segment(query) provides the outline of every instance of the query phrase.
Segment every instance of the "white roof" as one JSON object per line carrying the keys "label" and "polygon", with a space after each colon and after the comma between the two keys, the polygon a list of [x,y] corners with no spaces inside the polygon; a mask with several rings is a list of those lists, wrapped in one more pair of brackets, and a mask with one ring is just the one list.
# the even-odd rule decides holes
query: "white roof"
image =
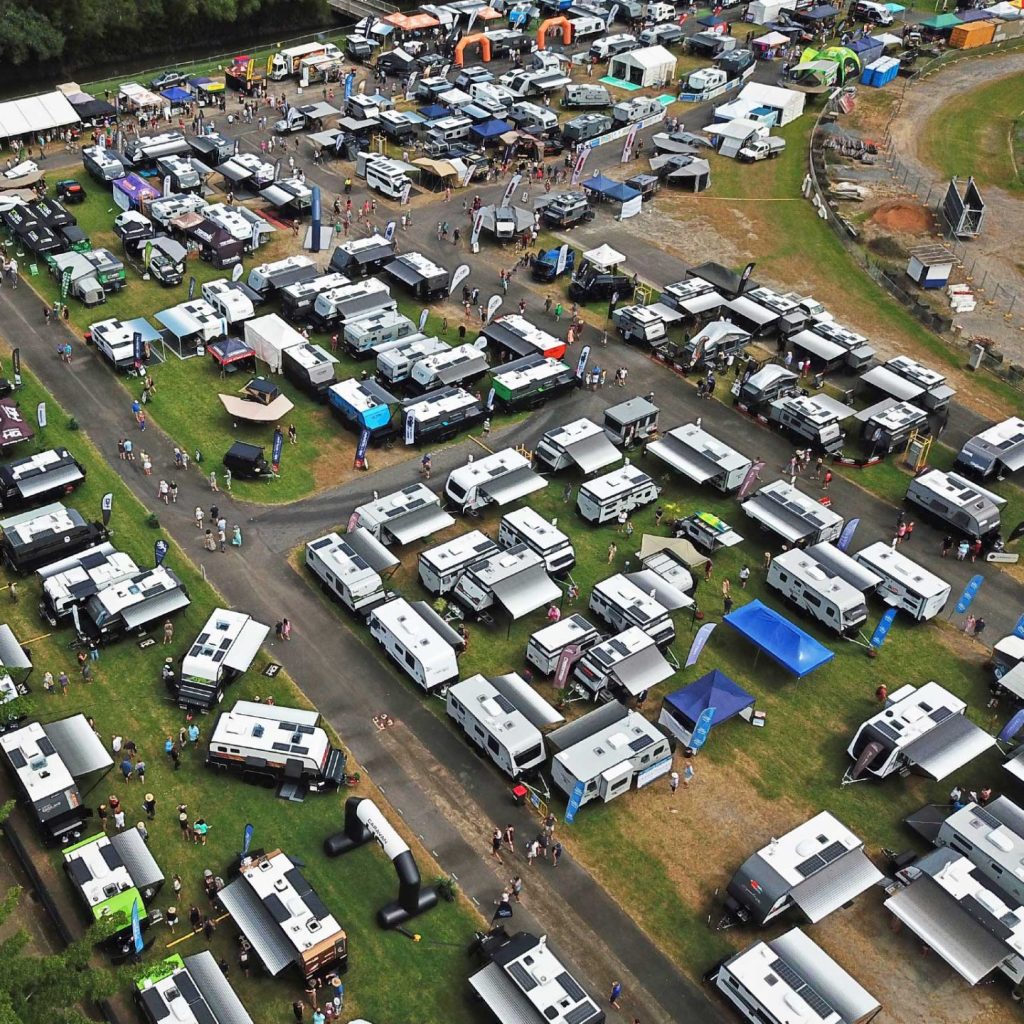
{"label": "white roof", "polygon": [[805,94],[790,89],[754,82],[749,82],[740,93],[738,98],[742,102],[748,102],[752,107],[765,106],[787,110],[793,110],[802,111],[805,103]]}
{"label": "white roof", "polygon": [[879,541],[862,549],[853,556],[857,561],[898,582],[913,592],[924,597],[931,597],[943,593],[949,594],[951,587],[949,583],[929,571],[886,542]]}
{"label": "white roof", "polygon": [[1024,836],[1020,826],[1022,810],[1006,797],[999,796],[984,808],[974,803],[970,803],[949,815],[943,827],[967,837],[972,846],[972,859],[992,881],[998,882],[998,874],[987,866],[992,863],[1012,877],[1014,884],[1019,886],[1024,879]]}
{"label": "white roof", "polygon": [[653,744],[666,739],[665,735],[652,723],[639,713],[629,710],[624,717],[563,750],[556,754],[555,758],[574,779],[589,780],[609,769],[643,755]]}
{"label": "white roof", "polygon": [[[80,861],[85,865],[91,878],[77,880],[77,886],[90,909],[103,903],[118,893],[133,888],[134,882],[127,867],[111,846],[110,838],[103,835],[64,854],[64,862]],[[104,848],[110,848],[114,856],[104,854]]]}
{"label": "white roof", "polygon": [[[453,413],[476,404],[479,399],[462,388],[443,389],[442,394],[428,394],[420,400],[404,406],[405,414],[410,415],[418,422]],[[424,339],[428,342],[436,342],[436,339]]]}
{"label": "white roof", "polygon": [[239,672],[245,672],[252,663],[269,631],[269,627],[254,620],[244,612],[218,608],[213,611],[182,661],[182,675],[193,678],[216,680],[222,667]]}
{"label": "white roof", "polygon": [[77,123],[81,120],[74,108],[63,93],[55,89],[53,92],[32,96],[0,103],[0,136],[12,138],[25,135],[33,135],[55,128]]}
{"label": "white roof", "polygon": [[797,868],[825,848],[838,844],[847,852],[862,848],[863,842],[829,812],[823,811],[774,840],[758,851],[758,856],[782,878],[794,887],[804,883],[808,877]]}
{"label": "white roof", "polygon": [[820,596],[843,610],[850,610],[865,606],[864,596],[862,591],[837,574],[833,570],[813,556],[810,551],[794,548],[775,556],[773,562],[779,565]]}
{"label": "white roof", "polygon": [[57,609],[83,598],[107,586],[112,585],[139,573],[139,568],[129,554],[118,551],[106,553],[99,553],[64,571],[50,576],[43,581],[43,589]]}
{"label": "white roof", "polygon": [[452,658],[452,646],[447,638],[437,631],[432,624],[422,617],[417,609],[402,597],[373,608],[369,621],[376,620],[390,632],[407,649],[413,652],[415,657],[425,664]]}
{"label": "white roof", "polygon": [[322,728],[308,723],[308,715],[297,709],[239,701],[232,710],[224,712],[219,716],[210,737],[210,745],[221,744],[246,750],[259,750],[273,760],[280,761],[297,757],[322,767],[331,748],[328,736]]}
{"label": "white roof", "polygon": [[429,506],[440,506],[442,500],[424,483],[418,482],[359,506],[355,509],[361,523],[390,525],[403,516]]}
{"label": "white roof", "polygon": [[501,549],[481,559],[469,568],[464,579],[471,576],[479,586],[487,590],[493,588],[495,584],[511,579],[538,566],[544,566],[543,556],[524,544],[518,544],[508,549]]}
{"label": "white roof", "polygon": [[604,243],[598,248],[583,252],[582,260],[589,262],[601,269],[607,269],[624,262],[626,258],[623,254]]}
{"label": "white roof", "polygon": [[585,494],[599,504],[610,499],[626,494],[634,490],[652,485],[653,481],[649,475],[630,463],[583,484],[580,488],[579,495]]}
{"label": "white roof", "polygon": [[424,551],[420,555],[420,560],[441,574],[479,560],[496,552],[498,548],[493,540],[479,530],[475,530],[460,535]]}
{"label": "white roof", "polygon": [[527,536],[529,545],[538,551],[545,552],[570,544],[570,539],[565,533],[543,517],[528,505],[503,515],[503,521]]}
{"label": "white roof", "polygon": [[613,59],[617,64],[645,69],[674,69],[676,64],[676,57],[662,45],[655,45],[624,52],[616,55]]}
{"label": "white roof", "polygon": [[592,593],[601,595],[624,614],[629,620],[639,626],[646,626],[663,619],[668,615],[667,609],[623,574],[616,574],[595,584]]}
{"label": "white roof", "polygon": [[509,699],[501,694],[490,681],[479,673],[449,687],[448,695],[458,700],[472,717],[483,726],[486,731],[500,740],[513,755],[528,746],[542,743],[542,734],[514,705]]}
{"label": "white roof", "polygon": [[765,125],[759,122],[742,118],[738,118],[722,123],[712,123],[701,130],[709,135],[740,140],[747,140],[750,136],[761,133],[765,130]]}
{"label": "white roof", "polygon": [[914,479],[913,484],[924,487],[945,498],[950,504],[960,507],[974,505],[981,510],[985,500],[998,507],[1007,503],[1005,499],[987,490],[956,474],[946,473],[937,469],[930,469]]}
{"label": "white roof", "polygon": [[75,780],[59,753],[53,752],[53,747],[40,723],[34,722],[0,737],[0,745],[15,766],[16,773],[30,800],[37,803],[49,796],[75,787]]}
{"label": "white roof", "polygon": [[500,379],[501,383],[512,392],[548,378],[556,376],[566,371],[566,364],[552,358],[545,358],[523,369],[513,369],[502,371],[497,367],[492,375],[492,379]]}

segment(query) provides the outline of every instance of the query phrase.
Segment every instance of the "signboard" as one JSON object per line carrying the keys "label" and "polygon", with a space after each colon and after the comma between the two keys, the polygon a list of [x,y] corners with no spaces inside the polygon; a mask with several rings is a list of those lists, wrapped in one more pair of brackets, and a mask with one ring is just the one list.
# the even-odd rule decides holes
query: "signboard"
{"label": "signboard", "polygon": [[495,295],[489,299],[486,311],[486,316],[487,322],[491,320],[501,306],[503,301],[501,296]]}
{"label": "signboard", "polygon": [[737,498],[741,500],[746,497],[755,482],[759,480],[761,472],[766,464],[762,460],[757,460],[752,464],[745,477],[737,494]]}
{"label": "signboard", "polygon": [[155,565],[158,567],[163,563],[169,550],[169,546],[167,542],[161,538],[156,541],[154,545],[154,553]]}
{"label": "signboard", "polygon": [[355,458],[357,465],[363,465],[371,438],[371,433],[368,428],[363,427],[360,433],[357,445]]}
{"label": "signboard", "polygon": [[636,778],[637,784],[637,788],[641,788],[651,782],[668,774],[671,769],[672,763],[671,756],[649,766],[637,774]]}
{"label": "signboard", "polygon": [[489,411],[493,411],[496,394],[494,387],[491,387],[488,393],[486,405]]}
{"label": "signboard", "polygon": [[131,929],[132,933],[134,950],[136,954],[141,953],[144,948],[144,944],[141,927],[140,907],[138,898],[133,900],[131,912]]}
{"label": "signboard", "polygon": [[412,410],[408,410],[406,414],[404,426],[404,443],[407,445],[413,445],[415,442],[415,416]]}
{"label": "signboard", "polygon": [[104,494],[101,500],[101,509],[102,521],[104,526],[108,525],[111,517],[113,497],[112,491]]}
{"label": "signboard", "polygon": [[356,75],[355,71],[351,70],[346,76],[344,84],[344,98],[347,102],[351,96]]}
{"label": "signboard", "polygon": [[254,831],[254,826],[250,823],[246,823],[243,834],[242,854],[243,858],[249,851]]}
{"label": "signboard", "polygon": [[412,183],[410,182],[404,186],[400,199],[400,205],[406,205],[409,201],[411,193]]}
{"label": "signboard", "polygon": [[891,608],[883,615],[869,641],[870,645],[877,649],[883,645],[888,634],[897,612],[897,608]]}
{"label": "signboard", "polygon": [[188,288],[188,301],[194,300],[197,284],[195,276],[190,276]]}
{"label": "signboard", "polygon": [[40,402],[37,406],[37,422],[40,429],[44,429],[47,425],[47,417],[46,402]]}
{"label": "signboard", "polygon": [[479,239],[483,224],[483,210],[477,212],[474,222],[470,242],[471,247],[475,252],[478,245]]}
{"label": "signboard", "polygon": [[716,625],[713,621],[703,625],[698,631],[693,641],[684,666],[686,668],[690,667],[696,663]]}
{"label": "signboard", "polygon": [[860,518],[854,518],[846,524],[838,541],[836,546],[839,551],[846,551],[860,522]]}
{"label": "signboard", "polygon": [[418,322],[418,330],[422,333],[427,323],[429,315],[429,308],[424,308],[421,312]]}
{"label": "signboard", "polygon": [[[449,296],[453,294],[455,291],[470,274],[470,268],[468,264],[461,264],[452,272],[451,283],[449,289]],[[474,225],[474,234],[478,235],[478,231],[475,220]]]}
{"label": "signboard", "polygon": [[321,190],[315,184],[311,190],[311,235],[310,252],[315,253],[321,252],[321,233],[322,213]]}
{"label": "signboard", "polygon": [[741,274],[739,292],[742,293],[745,289],[756,264],[755,262],[751,262],[746,266]]}
{"label": "signboard", "polygon": [[704,745],[710,732],[715,714],[717,710],[715,707],[707,707],[701,714],[696,723],[689,745],[694,750],[698,750]]}
{"label": "signboard", "polygon": [[360,514],[357,510],[350,515],[346,529],[346,533],[353,533],[357,528],[360,521]]}
{"label": "signboard", "polygon": [[635,122],[631,127],[624,144],[620,160],[621,163],[628,163],[631,157],[633,147],[638,129],[638,126]]}
{"label": "signboard", "polygon": [[384,239],[389,242],[393,240],[396,229],[396,222],[390,219],[387,223],[384,234]]}
{"label": "signboard", "polygon": [[[72,270],[69,266],[63,272],[61,280],[61,295],[62,299],[66,300],[68,296],[72,280]],[[147,250],[150,250],[152,247],[151,243],[147,243]],[[147,251],[147,257],[146,261],[147,267],[149,260],[149,252]]]}
{"label": "signboard", "polygon": [[145,349],[143,337],[140,332],[134,332],[132,340],[133,344],[133,359],[137,366],[141,367],[145,360]]}
{"label": "signboard", "polygon": [[284,436],[280,428],[274,430],[272,446],[272,466],[275,473],[278,472],[282,456]]}
{"label": "signboard", "polygon": [[565,688],[572,666],[582,653],[582,648],[577,644],[568,644],[560,653],[554,674],[554,686],[559,689]]}
{"label": "signboard", "polygon": [[572,824],[578,810],[584,794],[586,785],[584,781],[578,781],[575,786],[568,802],[564,820],[568,824]]}
{"label": "signboard", "polygon": [[956,605],[955,611],[962,614],[970,607],[977,593],[984,581],[983,575],[975,575],[968,583]]}
{"label": "signboard", "polygon": [[281,671],[281,665],[278,663],[270,663],[263,671],[262,675],[269,678],[273,678]]}
{"label": "signboard", "polygon": [[568,260],[569,247],[566,242],[560,247],[558,257],[556,263],[555,273],[556,277],[561,275],[565,271]]}

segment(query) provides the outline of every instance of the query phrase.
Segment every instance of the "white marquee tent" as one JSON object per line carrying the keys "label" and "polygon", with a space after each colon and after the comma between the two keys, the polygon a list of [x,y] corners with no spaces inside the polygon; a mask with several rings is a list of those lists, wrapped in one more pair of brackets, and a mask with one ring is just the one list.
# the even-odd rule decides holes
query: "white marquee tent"
{"label": "white marquee tent", "polygon": [[622,53],[612,58],[608,70],[608,76],[642,87],[651,87],[663,85],[672,81],[675,75],[676,59],[665,47],[656,45]]}
{"label": "white marquee tent", "polygon": [[60,91],[55,90],[52,92],[0,103],[0,137],[13,138],[25,135],[31,135],[76,123],[80,120],[72,105]]}

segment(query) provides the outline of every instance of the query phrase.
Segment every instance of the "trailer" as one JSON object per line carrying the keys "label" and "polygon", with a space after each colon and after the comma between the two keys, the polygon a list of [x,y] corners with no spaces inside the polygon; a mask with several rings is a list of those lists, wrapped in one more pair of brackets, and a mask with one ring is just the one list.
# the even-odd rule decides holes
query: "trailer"
{"label": "trailer", "polygon": [[40,616],[56,627],[61,620],[71,616],[73,608],[80,605],[90,597],[108,586],[115,585],[138,574],[140,570],[132,557],[115,549],[109,541],[42,567],[36,572],[43,586],[39,606]]}
{"label": "trailer", "polygon": [[402,671],[427,692],[447,686],[459,678],[457,654],[463,650],[466,641],[425,602],[409,602],[401,597],[372,608],[368,621],[370,633]]}
{"label": "trailer", "polygon": [[498,554],[500,550],[493,540],[480,531],[476,530],[460,535],[424,551],[419,555],[418,570],[420,581],[430,593],[441,596],[451,591],[462,574],[472,565]]}
{"label": "trailer", "polygon": [[606,434],[614,444],[629,447],[644,442],[657,435],[660,410],[648,397],[634,397],[605,410],[603,425]]}
{"label": "trailer", "polygon": [[915,477],[909,485],[906,497],[907,502],[918,507],[922,514],[939,522],[945,528],[951,528],[955,534],[973,539],[978,538],[984,539],[996,535],[1000,528],[1000,510],[1007,500],[955,474],[931,468]]}
{"label": "trailer", "polygon": [[182,1010],[182,999],[186,1001],[191,1019],[186,1018],[183,1024],[202,1021],[206,1024],[254,1024],[210,950],[203,950],[189,956],[172,955],[157,964],[150,972],[135,983],[134,995],[147,1024],[160,1024]]}
{"label": "trailer", "polygon": [[555,673],[565,649],[573,646],[576,660],[592,647],[603,639],[599,630],[580,614],[573,614],[532,633],[528,642],[525,655],[526,660],[544,676],[550,676]]}
{"label": "trailer", "polygon": [[329,352],[319,345],[306,343],[286,348],[282,353],[282,368],[285,377],[301,390],[320,402],[326,401],[326,396],[329,389],[336,381],[336,370],[339,360]]}
{"label": "trailer", "polygon": [[343,331],[344,346],[348,353],[358,359],[366,359],[374,354],[376,346],[410,336],[416,331],[416,324],[395,309],[373,312],[346,322]]}
{"label": "trailer", "polygon": [[407,389],[414,394],[423,394],[443,386],[468,386],[481,378],[489,370],[485,353],[475,344],[462,344],[423,358],[414,364],[406,382]]}
{"label": "trailer", "polygon": [[750,460],[694,423],[682,425],[666,432],[661,438],[646,445],[644,454],[651,454],[679,473],[698,484],[709,484],[725,494],[740,488],[752,465]]}
{"label": "trailer", "polygon": [[17,460],[0,465],[0,510],[7,511],[40,504],[71,493],[84,482],[86,473],[84,468],[66,448],[51,448]]}
{"label": "trailer", "polygon": [[77,510],[66,508],[63,504],[54,503],[31,511],[23,512],[0,521],[0,530],[3,534],[0,544],[0,557],[13,572],[23,574],[34,571],[61,556],[66,557],[107,540],[109,531],[101,524],[87,521]]}
{"label": "trailer", "polygon": [[308,542],[305,547],[305,565],[320,582],[321,589],[330,594],[350,611],[366,617],[374,607],[389,599],[382,574],[390,576],[400,564],[399,560],[364,527],[358,526],[343,536],[333,532]]}
{"label": "trailer", "polygon": [[854,415],[855,410],[823,394],[813,395],[792,394],[774,400],[769,404],[767,414],[769,421],[776,424],[785,432],[800,442],[808,442],[814,449],[827,454],[835,454],[842,451],[847,436],[841,424]]}
{"label": "trailer", "polygon": [[880,578],[874,592],[889,606],[908,613],[915,621],[926,621],[935,617],[944,609],[951,592],[950,584],[927,570],[887,543],[879,541],[862,549],[853,556],[856,561]]}
{"label": "trailer", "polygon": [[931,433],[929,417],[926,412],[909,402],[887,398],[872,406],[857,413],[855,418],[862,423],[862,441],[873,456],[884,455],[905,447],[913,435],[925,436]]}
{"label": "trailer", "polygon": [[566,342],[556,337],[519,314],[507,314],[489,322],[482,328],[481,335],[496,348],[496,355],[499,362],[504,362],[505,357],[513,359],[539,355],[547,359],[561,360],[564,356],[567,348]]}
{"label": "trailer", "polygon": [[578,387],[579,381],[575,369],[555,359],[532,355],[507,363],[492,372],[491,383],[495,403],[501,410],[512,411],[537,408],[549,401]]}
{"label": "trailer", "polygon": [[403,285],[418,301],[431,302],[448,295],[450,276],[449,271],[418,252],[401,254],[383,267],[383,274],[393,282]]}
{"label": "trailer", "polygon": [[399,405],[399,399],[370,379],[363,380],[349,378],[331,385],[327,390],[327,400],[332,411],[351,429],[359,433],[367,431],[371,442],[380,442],[393,436],[398,429],[393,421],[393,409]]}
{"label": "trailer", "polygon": [[[200,193],[203,186],[203,177],[191,159],[183,155],[174,154],[158,158],[156,162],[156,171],[165,180],[164,188],[175,194]],[[191,151],[191,142],[186,143]]]}
{"label": "trailer", "polygon": [[97,644],[111,643],[131,633],[141,634],[191,604],[186,586],[171,569],[161,565],[104,587],[88,597],[79,605],[72,606],[72,615],[78,635],[85,642]]}
{"label": "trailer", "polygon": [[391,295],[390,290],[384,282],[374,278],[368,278],[329,290],[317,296],[310,317],[310,321],[314,329],[321,332],[334,333],[350,321],[359,319],[378,312],[392,312],[397,310],[397,302]]}
{"label": "trailer", "polygon": [[435,336],[429,337],[417,333],[408,335],[399,339],[383,342],[373,347],[376,357],[377,377],[387,386],[394,386],[408,382],[413,366],[421,359],[449,350],[451,345]]}
{"label": "trailer", "polygon": [[1011,417],[986,429],[965,442],[957,456],[954,468],[970,476],[983,480],[994,475],[1001,479],[1017,472],[1024,467],[1024,418]]}
{"label": "trailer", "polygon": [[82,152],[83,166],[93,179],[102,184],[111,185],[114,181],[123,177],[127,172],[127,161],[117,150],[98,146],[83,147]]}
{"label": "trailer", "polygon": [[772,402],[784,397],[801,393],[796,374],[782,366],[770,363],[751,375],[735,380],[730,390],[735,404],[740,410],[753,414],[758,413]]}
{"label": "trailer", "polygon": [[864,336],[841,325],[833,320],[812,319],[805,328],[787,336],[785,344],[793,350],[804,353],[812,359],[812,365],[824,372],[831,372],[842,369],[858,372],[868,366],[875,357],[875,351]]}
{"label": "trailer", "polygon": [[859,589],[818,559],[813,552],[820,545],[815,545],[805,550],[794,548],[772,558],[766,577],[766,584],[781,594],[788,603],[816,619],[824,626],[844,636],[854,636],[867,619],[867,608],[863,590]]}
{"label": "trailer", "polygon": [[623,340],[626,344],[639,343],[652,347],[667,338],[667,322],[653,307],[642,305],[632,305],[615,308],[612,317],[612,321]]}
{"label": "trailer", "polygon": [[576,466],[586,475],[622,460],[622,455],[607,437],[602,427],[588,419],[582,418],[551,429],[544,434],[534,449],[534,459],[548,470],[555,472]]}
{"label": "trailer", "polygon": [[357,507],[353,514],[358,517],[356,522],[384,545],[404,545],[412,543],[452,526],[456,520],[441,508],[441,499],[425,483],[416,483]]}
{"label": "trailer", "polygon": [[946,409],[956,392],[946,384],[946,377],[906,356],[901,355],[893,358],[861,375],[860,379],[863,384],[901,401],[914,401],[930,412],[939,413]]}
{"label": "trailer", "polygon": [[493,608],[503,610],[511,620],[515,620],[561,599],[562,591],[547,575],[544,557],[524,544],[517,544],[510,548],[501,550],[470,565],[459,577],[451,591],[452,598],[471,614],[479,616]]}
{"label": "trailer", "polygon": [[406,443],[421,445],[435,444],[449,439],[483,421],[487,418],[487,411],[479,398],[460,387],[444,387],[431,392],[421,398],[410,399],[404,403],[402,411]]}
{"label": "trailer", "polygon": [[181,132],[172,130],[151,136],[142,136],[128,139],[124,148],[124,155],[129,165],[136,169],[153,167],[160,158],[174,155],[183,156],[191,152],[189,144]]}
{"label": "trailer", "polygon": [[541,556],[548,573],[557,578],[566,575],[575,565],[575,552],[569,537],[552,522],[548,522],[529,505],[503,515],[499,525],[498,544],[507,549],[522,544]]}
{"label": "trailer", "polygon": [[351,277],[364,277],[377,274],[393,259],[396,251],[396,242],[376,233],[368,237],[348,240],[336,246],[332,254],[328,269]]}
{"label": "trailer", "polygon": [[763,486],[742,504],[743,512],[770,532],[782,538],[788,545],[804,545],[838,540],[844,524],[844,518],[830,508],[784,481],[778,480]]}
{"label": "trailer", "polygon": [[727,320],[717,320],[704,325],[689,339],[680,346],[674,346],[670,344],[657,346],[657,351],[668,359],[671,352],[671,362],[683,372],[688,373],[724,364],[729,357],[739,357],[751,340],[750,334],[741,327]]}
{"label": "trailer", "polygon": [[504,505],[520,499],[546,486],[548,481],[533,471],[527,458],[512,448],[506,448],[469,462],[463,466],[452,470],[447,479],[443,493],[462,513],[479,511],[490,504]]}
{"label": "trailer", "polygon": [[668,648],[675,640],[675,627],[670,614],[670,609],[659,602],[627,575],[616,574],[595,584],[589,602],[589,608],[612,628],[620,632],[637,626],[662,649]]}
{"label": "trailer", "polygon": [[351,283],[350,279],[342,273],[332,272],[287,286],[279,290],[281,313],[284,319],[293,324],[306,322],[310,319],[317,296],[336,288]]}
{"label": "trailer", "polygon": [[600,477],[587,481],[580,486],[577,497],[577,510],[584,519],[593,524],[600,524],[617,519],[622,515],[631,513],[657,500],[662,490],[651,477],[631,464],[627,464]]}
{"label": "trailer", "polygon": [[310,257],[300,254],[286,257],[277,261],[261,264],[251,269],[246,281],[247,287],[266,300],[271,298],[289,286],[316,278],[320,273],[316,265]]}

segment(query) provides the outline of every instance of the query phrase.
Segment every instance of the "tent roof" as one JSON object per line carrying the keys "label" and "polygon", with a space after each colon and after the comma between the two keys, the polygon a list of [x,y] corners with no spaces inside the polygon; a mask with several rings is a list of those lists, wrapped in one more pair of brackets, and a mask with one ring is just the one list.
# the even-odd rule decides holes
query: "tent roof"
{"label": "tent roof", "polygon": [[498,119],[490,119],[482,123],[475,125],[470,129],[472,133],[476,134],[482,138],[491,138],[497,135],[502,135],[513,127],[506,121]]}
{"label": "tent roof", "polygon": [[823,20],[831,17],[835,17],[839,12],[835,6],[828,4],[817,6],[808,11],[804,12],[803,17],[812,20]]}
{"label": "tent roof", "polygon": [[431,104],[418,109],[419,114],[428,120],[436,120],[450,115],[451,113],[447,107],[437,104]]}
{"label": "tent roof", "polygon": [[756,599],[725,616],[726,622],[790,672],[801,678],[834,658],[834,652],[828,649],[783,616]]}
{"label": "tent roof", "polygon": [[664,46],[654,45],[618,54],[613,59],[618,64],[647,69],[660,68],[667,66],[675,67],[676,59]]}
{"label": "tent roof", "polygon": [[404,31],[414,31],[438,26],[440,22],[436,17],[423,13],[414,13],[409,15],[399,12],[395,12],[380,20]]}
{"label": "tent roof", "polygon": [[772,31],[751,41],[755,44],[772,47],[782,45],[789,42],[789,37],[778,32]]}
{"label": "tent roof", "polygon": [[179,86],[175,86],[162,91],[159,95],[173,102],[186,102],[193,98],[191,93],[187,90]]}
{"label": "tent roof", "polygon": [[943,13],[922,21],[921,26],[925,28],[936,29],[941,29],[952,28],[962,23],[958,16],[952,13]]}
{"label": "tent roof", "polygon": [[14,137],[77,123],[80,119],[74,108],[63,93],[56,90],[52,92],[0,103],[0,137]]}
{"label": "tent roof", "polygon": [[116,113],[116,108],[105,101],[86,96],[82,99],[73,97],[70,101],[76,112],[82,118],[96,118],[112,116]]}
{"label": "tent roof", "polygon": [[712,724],[717,725],[738,714],[755,703],[755,698],[732,680],[716,669],[688,685],[665,696],[664,702],[670,705],[691,721],[695,722],[708,707],[716,708]]}
{"label": "tent roof", "polygon": [[619,264],[625,261],[626,257],[606,243],[597,248],[584,252],[582,258],[586,261],[591,263],[599,267],[606,268]]}

